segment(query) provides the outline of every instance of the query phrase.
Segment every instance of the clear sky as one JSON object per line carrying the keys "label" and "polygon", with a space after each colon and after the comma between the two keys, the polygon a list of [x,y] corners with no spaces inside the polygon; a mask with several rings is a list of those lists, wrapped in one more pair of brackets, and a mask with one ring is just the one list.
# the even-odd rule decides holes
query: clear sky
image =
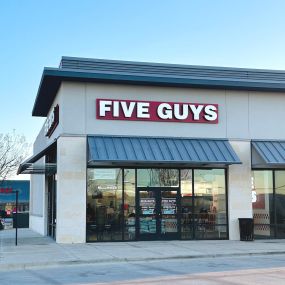
{"label": "clear sky", "polygon": [[51,0],[45,1],[33,0],[1,0],[0,5],[0,95],[1,100],[0,131],[5,133],[14,129],[19,133],[24,134],[29,142],[33,142],[43,122],[42,118],[32,117],[31,112],[44,66],[57,67],[62,55],[69,56],[174,63],[201,65],[244,67],[274,69],[285,69],[285,0],[136,0]]}

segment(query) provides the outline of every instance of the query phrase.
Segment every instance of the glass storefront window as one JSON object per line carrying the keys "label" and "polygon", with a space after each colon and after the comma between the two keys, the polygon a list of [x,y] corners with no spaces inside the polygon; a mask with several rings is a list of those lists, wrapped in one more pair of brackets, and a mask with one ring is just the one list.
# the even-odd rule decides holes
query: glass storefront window
{"label": "glass storefront window", "polygon": [[[225,169],[213,169],[209,170],[205,169],[194,169],[192,175],[192,169],[183,169],[181,172],[181,239],[216,239],[227,238],[227,206],[226,194],[225,173]],[[192,189],[192,181],[194,178],[194,189]]]}
{"label": "glass storefront window", "polygon": [[225,187],[225,169],[139,169],[117,168],[91,168],[86,171],[88,176],[87,187],[87,208],[86,213],[87,227],[87,241],[109,241],[157,239],[211,239],[222,239],[227,238],[226,188]]}
{"label": "glass storefront window", "polygon": [[122,240],[122,205],[122,169],[115,169],[88,169],[87,204],[86,218],[87,220],[87,241],[99,241],[118,240]]}
{"label": "glass storefront window", "polygon": [[136,193],[135,173],[135,169],[124,169],[124,213],[125,227],[124,240],[134,240],[135,238],[136,215],[136,197],[135,193]]}
{"label": "glass storefront window", "polygon": [[177,169],[154,169],[148,168],[150,169],[138,169],[137,172],[137,181],[138,187],[178,187],[179,185],[179,170]]}
{"label": "glass storefront window", "polygon": [[225,169],[213,169],[209,170],[205,169],[194,169],[194,214],[195,234],[195,238],[204,239],[227,238],[227,222],[226,199],[225,174]]}
{"label": "glass storefront window", "polygon": [[275,197],[276,217],[277,230],[276,232],[277,238],[285,238],[285,171],[283,170],[277,171],[275,171]]}
{"label": "glass storefront window", "polygon": [[274,228],[269,225],[274,223],[273,193],[273,172],[269,170],[257,170],[252,172],[252,203],[254,223],[255,224],[254,229],[254,233],[256,238],[267,238],[274,237]]}
{"label": "glass storefront window", "polygon": [[193,209],[192,184],[192,169],[184,169],[182,170],[181,171],[181,238],[184,239],[192,239],[193,237],[193,217],[192,213]]}

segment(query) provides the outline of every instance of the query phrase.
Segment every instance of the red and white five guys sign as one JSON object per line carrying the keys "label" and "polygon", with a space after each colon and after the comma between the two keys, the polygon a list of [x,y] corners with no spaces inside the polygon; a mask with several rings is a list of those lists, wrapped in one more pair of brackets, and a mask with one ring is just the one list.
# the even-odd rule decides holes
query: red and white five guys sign
{"label": "red and white five guys sign", "polygon": [[187,103],[167,102],[145,101],[124,100],[102,99],[96,99],[96,115],[97,119],[106,120],[122,120],[145,121],[164,121],[192,123],[203,123],[218,124],[218,104]]}

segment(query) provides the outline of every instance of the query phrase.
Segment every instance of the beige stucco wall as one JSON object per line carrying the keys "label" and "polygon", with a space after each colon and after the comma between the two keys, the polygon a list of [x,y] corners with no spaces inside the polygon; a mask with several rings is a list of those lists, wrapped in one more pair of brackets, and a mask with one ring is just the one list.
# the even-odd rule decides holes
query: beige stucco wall
{"label": "beige stucco wall", "polygon": [[[60,92],[61,100],[63,103],[60,107],[62,114],[62,132],[70,134],[74,133],[79,134],[99,134],[132,135],[166,136],[210,138],[246,139],[262,139],[266,138],[275,139],[285,139],[285,124],[280,124],[278,128],[274,128],[277,122],[282,121],[285,115],[285,111],[282,107],[285,103],[285,94],[281,93],[266,92],[234,91],[182,88],[164,87],[136,86],[104,84],[78,83],[66,82],[62,84]],[[96,120],[96,113],[95,102],[96,98],[125,99],[168,102],[205,103],[219,104],[219,124],[212,124],[161,122],[129,121],[118,121]],[[265,134],[264,130],[265,126],[267,130]]]}
{"label": "beige stucco wall", "polygon": [[58,139],[57,144],[57,215],[57,220],[56,241],[60,243],[84,243],[86,239],[86,137],[75,137],[63,136]]}
{"label": "beige stucco wall", "polygon": [[229,166],[228,177],[228,208],[229,230],[229,240],[239,240],[239,231],[238,218],[252,218],[252,205],[251,182],[251,155],[250,157],[251,146],[250,141],[235,141],[231,140],[230,142],[233,148],[242,162],[242,164],[234,165]]}
{"label": "beige stucco wall", "polygon": [[[31,175],[30,194],[30,228],[39,233],[43,235],[47,235],[47,180],[44,174],[37,174],[35,175]],[[63,132],[62,128],[63,124],[63,115],[60,110],[59,117],[59,124],[54,132],[50,138],[45,136],[45,125],[43,125],[34,143],[33,148],[33,153],[36,154],[43,150],[44,148],[58,138]],[[57,104],[62,105],[61,87],[60,88],[47,117],[53,112],[53,107],[57,105]],[[45,162],[45,156],[36,163],[43,165]]]}
{"label": "beige stucco wall", "polygon": [[[47,187],[45,177],[44,175],[31,175],[30,192],[30,204],[29,223],[29,227],[35,231],[45,236],[47,232],[46,219],[47,219],[46,210],[47,199],[46,195]],[[43,164],[45,161],[45,156],[36,163]]]}
{"label": "beige stucco wall", "polygon": [[[49,114],[57,103],[60,107],[60,118],[58,126],[50,138],[45,137],[42,129],[35,143],[35,152],[55,139],[61,134],[77,134],[84,135],[88,134],[133,135],[165,136],[201,138],[227,138],[233,140],[266,139],[285,139],[285,124],[280,124],[285,116],[285,111],[283,107],[285,103],[285,94],[281,93],[267,92],[240,91],[218,90],[184,88],[139,86],[106,84],[63,82],[56,97]],[[219,104],[219,124],[214,124],[162,122],[134,121],[112,121],[96,119],[96,98],[140,100],[152,101]]]}

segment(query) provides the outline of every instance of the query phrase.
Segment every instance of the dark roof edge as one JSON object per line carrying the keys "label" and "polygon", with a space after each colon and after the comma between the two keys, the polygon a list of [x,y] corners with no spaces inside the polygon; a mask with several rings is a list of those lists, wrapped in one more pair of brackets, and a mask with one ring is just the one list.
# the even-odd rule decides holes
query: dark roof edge
{"label": "dark roof edge", "polygon": [[283,139],[252,139],[251,141],[252,143],[257,142],[285,142],[285,140]]}
{"label": "dark roof edge", "polygon": [[[238,67],[215,66],[199,65],[182,64],[166,63],[150,62],[138,61],[118,60],[104,59],[88,58],[74,57],[66,56],[62,56],[61,61],[65,60],[93,62],[95,63],[99,62],[104,63],[112,63],[117,64],[119,63],[129,65],[151,66],[171,67],[190,68],[205,69],[205,70],[209,69],[213,69],[218,71],[222,70],[229,71],[245,71],[243,72],[250,71],[260,72],[279,73],[284,73],[285,75],[285,70],[271,69],[246,68]],[[60,65],[61,67],[61,62]]]}
{"label": "dark roof edge", "polygon": [[[221,78],[208,76],[202,77],[186,76],[171,74],[159,74],[159,71],[155,74],[149,74],[116,71],[117,70],[107,71],[79,69],[55,68],[44,68],[41,80],[32,113],[33,116],[41,116],[46,117],[60,86],[61,82],[65,81],[86,82],[108,83],[138,85],[161,86],[198,88],[213,89],[238,90],[259,91],[285,92],[285,81],[272,80],[257,80],[245,78],[225,77]],[[164,64],[136,63],[134,64],[151,65],[156,66],[160,65],[173,67],[174,65]],[[218,70],[239,70],[235,68],[224,68],[214,67]],[[206,71],[207,67],[196,67],[200,69],[204,68]],[[274,75],[274,71],[266,71]],[[262,71],[257,69],[256,68],[255,72]],[[114,63],[118,63],[120,61],[113,61]],[[100,60],[103,62],[108,62],[104,60]],[[90,59],[82,59],[86,61]],[[94,62],[98,62],[97,58]],[[241,69],[245,71],[249,69]],[[131,65],[135,63],[130,62]]]}
{"label": "dark roof edge", "polygon": [[[40,95],[43,84],[43,83],[45,76],[45,70],[48,68],[44,68],[43,71],[40,81],[39,87],[38,88],[37,93],[33,107],[32,112],[32,116],[37,116],[36,113],[37,113],[36,108],[36,103],[38,102]],[[42,115],[37,115],[40,116]]]}

